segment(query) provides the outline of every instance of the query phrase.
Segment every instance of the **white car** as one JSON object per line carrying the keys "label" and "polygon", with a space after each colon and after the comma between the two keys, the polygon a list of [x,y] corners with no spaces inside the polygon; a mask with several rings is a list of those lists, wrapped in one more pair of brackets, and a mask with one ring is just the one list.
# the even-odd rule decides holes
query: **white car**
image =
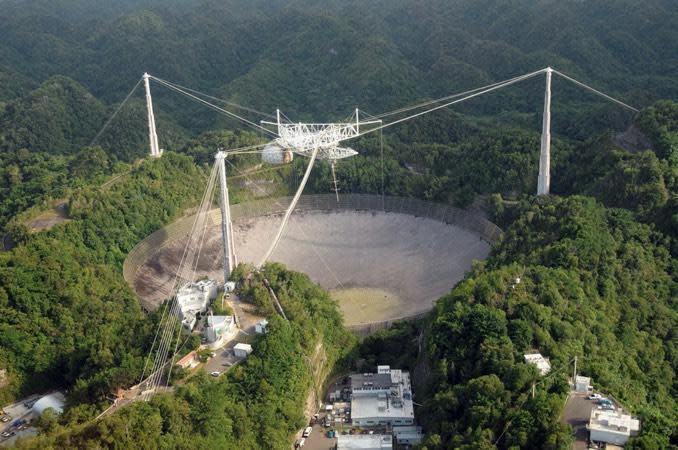
{"label": "white car", "polygon": [[587,398],[590,400],[598,400],[602,398],[603,397],[599,394],[595,393],[592,393],[587,396]]}
{"label": "white car", "polygon": [[303,433],[303,438],[305,438],[309,437],[312,431],[312,427],[308,426],[310,427],[306,427]]}
{"label": "white car", "polygon": [[305,446],[305,438],[300,438],[296,443],[296,448],[301,448]]}
{"label": "white car", "polygon": [[218,371],[214,371],[209,374],[214,377],[219,377],[221,373]]}

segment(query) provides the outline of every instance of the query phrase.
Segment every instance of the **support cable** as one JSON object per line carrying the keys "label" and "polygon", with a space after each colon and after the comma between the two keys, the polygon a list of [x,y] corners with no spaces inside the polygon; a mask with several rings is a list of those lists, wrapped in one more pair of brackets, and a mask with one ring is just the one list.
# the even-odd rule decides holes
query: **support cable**
{"label": "support cable", "polygon": [[[473,93],[478,91],[487,89],[523,78],[526,75],[521,75],[512,78],[497,82],[481,87],[476,88],[462,92],[453,94],[447,96],[413,105],[404,107],[394,110],[376,115],[370,115],[371,118],[378,119],[398,114],[412,110],[421,108],[435,104],[439,104],[439,103]],[[543,72],[545,69],[540,70],[542,71],[535,72],[535,74]]]}
{"label": "support cable", "polygon": [[[153,348],[159,333],[161,337],[156,350],[156,355],[149,379],[149,386],[154,390],[162,379],[162,369],[165,365],[169,342],[173,335],[174,329],[178,320],[178,302],[172,297],[175,292],[178,280],[190,251],[191,243],[200,219],[200,213],[194,221],[185,247],[169,293],[170,299],[170,303],[165,305],[157,331],[151,348],[149,352],[149,358],[153,351]],[[208,183],[208,187],[203,196],[200,209],[204,209],[204,205],[210,189],[213,191],[214,180],[216,179],[216,169],[213,167]],[[146,369],[146,364],[145,364],[141,380],[143,381]]]}
{"label": "support cable", "polygon": [[[314,246],[310,246],[312,251],[327,270],[334,278],[338,285],[343,289],[345,288],[339,278],[326,261],[317,251]],[[249,176],[249,174],[241,170],[227,159],[225,161],[231,165],[235,171],[236,171],[250,183],[250,185],[258,189],[263,195],[267,195],[266,191],[253,181]],[[306,240],[311,238],[301,225],[300,223],[295,222],[294,224],[303,235]],[[274,199],[274,204],[281,208],[286,208],[276,199]],[[236,177],[230,177],[231,180]]]}
{"label": "support cable", "polygon": [[501,84],[496,84],[491,87],[478,91],[460,98],[408,116],[396,120],[370,129],[360,133],[347,139],[354,139],[363,135],[401,123],[430,113],[450,106],[478,96],[503,88],[508,86],[528,79],[545,72],[548,69],[543,69],[512,79]]}
{"label": "support cable", "polygon": [[562,73],[554,69],[552,71],[562,77],[600,96],[617,104],[634,112],[639,112],[638,109],[627,104],[600,91]]}
{"label": "support cable", "polygon": [[152,79],[169,88],[201,103],[209,107],[230,117],[245,123],[257,129],[260,129],[272,135],[277,136],[277,134],[266,128],[258,124],[227,110],[213,104],[170,83],[158,78],[154,76],[151,76]]}
{"label": "support cable", "polygon": [[275,116],[267,113],[262,112],[252,108],[248,107],[220,98],[207,94],[203,92],[180,85],[180,84],[163,80],[165,83],[170,84],[174,86],[197,95],[199,95],[212,100],[218,101],[232,107],[239,109],[271,119],[275,119]]}
{"label": "support cable", "polygon": [[283,218],[283,220],[274,240],[264,256],[258,267],[263,266],[267,261],[277,246],[282,236],[285,227],[293,210],[296,205],[307,182],[312,168],[319,150],[317,145],[313,150],[305,174],[297,191]]}
{"label": "support cable", "polygon": [[108,127],[126,103],[136,90],[141,82],[143,78],[139,78],[139,79],[132,89],[127,95],[114,112],[107,120],[99,131],[94,137],[90,143],[89,146],[93,145]]}

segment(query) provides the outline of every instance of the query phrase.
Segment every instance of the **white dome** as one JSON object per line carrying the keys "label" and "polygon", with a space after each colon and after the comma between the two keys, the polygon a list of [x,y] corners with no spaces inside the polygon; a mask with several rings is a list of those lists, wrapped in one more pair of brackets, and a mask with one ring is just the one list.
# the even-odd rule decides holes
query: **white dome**
{"label": "white dome", "polygon": [[34,404],[32,408],[32,412],[37,416],[42,415],[44,411],[48,408],[54,409],[57,414],[61,414],[65,405],[65,400],[64,396],[59,392],[47,395],[41,398]]}

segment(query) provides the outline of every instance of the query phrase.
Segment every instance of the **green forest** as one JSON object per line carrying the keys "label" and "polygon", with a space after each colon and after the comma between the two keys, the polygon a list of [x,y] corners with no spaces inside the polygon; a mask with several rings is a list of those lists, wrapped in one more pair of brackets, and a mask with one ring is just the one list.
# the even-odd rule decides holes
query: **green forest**
{"label": "green forest", "polygon": [[[304,403],[314,381],[309,359],[320,345],[333,375],[385,363],[413,371],[418,406],[416,413],[426,434],[422,449],[570,449],[573,431],[560,422],[573,357],[578,356],[579,371],[591,376],[596,387],[618,398],[642,423],[642,433],[627,446],[635,450],[678,448],[676,371],[678,364],[678,61],[678,13],[673,0],[569,2],[509,0],[324,0],[0,0],[0,359],[2,404],[57,388],[67,392],[68,408],[62,416],[43,415],[38,438],[18,443],[22,448],[289,448],[294,434],[305,424]],[[256,123],[279,108],[293,121],[342,120],[358,107],[366,116],[514,77],[548,65],[641,109],[633,114],[557,77],[553,81],[552,196],[535,197],[544,85],[540,77],[350,142],[360,154],[336,165],[340,193],[369,193],[413,197],[482,210],[505,231],[504,238],[423,320],[402,323],[361,340],[347,332],[335,301],[307,277],[274,263],[250,277],[251,267],[241,266],[233,273],[244,298],[270,319],[270,333],[256,338],[254,355],[216,381],[203,372],[176,381],[172,390],[95,421],[112,389],[138,383],[160,316],[143,311],[135,294],[121,276],[125,255],[143,238],[197,206],[216,150],[266,143],[264,134],[186,100],[154,81],[152,87],[162,158],[149,159],[146,110],[141,84],[124,100],[144,72],[253,109],[232,109]],[[260,196],[244,182],[242,171],[273,186],[265,195],[289,195],[299,183],[309,160],[297,156],[290,165],[261,169],[258,154],[229,159],[233,204]],[[332,176],[329,164],[318,161],[305,193],[331,193]],[[68,221],[36,233],[30,221],[63,204]],[[553,374],[542,379],[521,357],[535,349],[551,359]],[[266,275],[290,319],[279,318],[261,282]]]}
{"label": "green forest", "polygon": [[[20,444],[19,448],[137,448],[141,449],[176,448],[231,449],[253,448],[286,449],[290,447],[290,436],[309,422],[303,413],[303,407],[312,382],[311,369],[307,362],[318,345],[322,346],[329,367],[342,364],[355,339],[343,326],[343,319],[335,302],[304,274],[288,271],[283,265],[273,263],[262,271],[278,294],[289,321],[277,315],[271,315],[267,333],[258,337],[254,345],[255,352],[244,362],[215,381],[202,370],[176,386],[173,393],[154,396],[150,402],[138,402],[96,423],[85,422],[73,412],[61,421],[43,420],[41,426],[46,434],[42,437]],[[261,279],[251,281],[253,289],[261,286]],[[243,281],[236,272],[235,279]]]}

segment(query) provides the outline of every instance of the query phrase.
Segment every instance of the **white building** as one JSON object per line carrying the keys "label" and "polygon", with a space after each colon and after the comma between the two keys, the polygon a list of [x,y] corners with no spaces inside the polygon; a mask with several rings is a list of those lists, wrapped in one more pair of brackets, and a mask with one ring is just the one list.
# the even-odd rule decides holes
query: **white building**
{"label": "white building", "polygon": [[392,369],[388,366],[380,366],[378,374],[370,373],[351,375],[351,416],[353,425],[357,426],[400,425],[414,425],[414,416],[410,378],[409,373],[400,370]]}
{"label": "white building", "polygon": [[222,342],[221,340],[233,335],[236,329],[234,318],[233,316],[215,316],[211,314],[207,317],[207,325],[205,329],[205,335],[208,343]]}
{"label": "white building", "polygon": [[535,365],[543,376],[550,372],[551,368],[550,362],[548,358],[544,358],[540,353],[535,353],[531,354],[525,354],[524,357],[526,363]]}
{"label": "white building", "polygon": [[234,347],[234,356],[244,358],[251,354],[253,350],[251,345],[243,343],[237,343]]}
{"label": "white building", "polygon": [[392,428],[393,435],[396,441],[397,445],[403,446],[404,445],[416,445],[420,444],[423,440],[424,435],[423,434],[422,427],[418,426],[396,426]]}
{"label": "white building", "polygon": [[181,287],[175,296],[179,307],[178,314],[183,326],[190,331],[194,328],[196,321],[196,314],[205,312],[211,300],[215,300],[217,293],[217,282],[210,280],[203,280],[195,283],[190,282]]}
{"label": "white building", "polygon": [[575,381],[575,390],[578,392],[587,393],[591,385],[590,384],[590,378],[588,377],[581,376],[577,375]]}
{"label": "white building", "polygon": [[389,450],[393,449],[393,440],[391,435],[380,435],[376,434],[372,435],[346,435],[338,434],[336,450],[352,450],[356,449],[365,450]]}
{"label": "white building", "polygon": [[262,319],[262,320],[256,323],[255,326],[255,332],[258,334],[264,334],[267,332],[268,320],[264,319]]}
{"label": "white building", "polygon": [[590,440],[596,442],[603,442],[618,445],[625,445],[631,436],[637,435],[640,429],[640,421],[628,415],[615,411],[609,411],[593,409],[591,412],[590,420],[587,427],[590,432]]}

